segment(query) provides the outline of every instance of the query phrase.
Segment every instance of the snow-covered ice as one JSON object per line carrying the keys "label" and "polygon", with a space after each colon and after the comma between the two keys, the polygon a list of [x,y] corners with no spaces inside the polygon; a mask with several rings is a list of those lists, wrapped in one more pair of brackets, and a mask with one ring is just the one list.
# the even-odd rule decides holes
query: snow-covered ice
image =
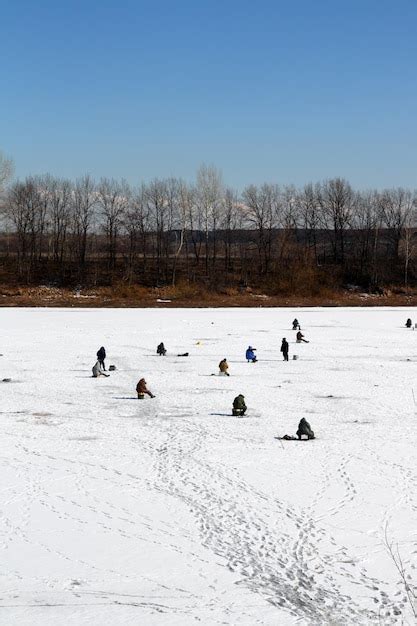
{"label": "snow-covered ice", "polygon": [[[417,584],[417,483],[416,454],[417,409],[412,398],[417,368],[417,333],[404,327],[407,317],[416,318],[415,309],[345,309],[74,309],[1,309],[0,377],[13,379],[1,384],[0,499],[0,623],[7,625],[148,625],[231,624],[276,626],[414,623],[403,585],[385,544],[385,534],[401,555],[411,585]],[[318,439],[308,442],[278,441],[274,435],[294,434],[301,417],[307,417]],[[92,379],[91,370],[99,346],[106,346],[108,363],[118,367],[109,378]],[[249,408],[247,418],[231,418],[231,404],[236,394],[243,393]],[[135,384],[144,375],[156,399],[136,400]],[[309,344],[296,344],[291,322],[296,315]],[[211,376],[224,356],[229,360],[230,377]],[[257,348],[259,363],[247,363],[243,355],[249,343]],[[279,351],[282,336],[290,341],[290,361],[285,364]],[[169,355],[158,358],[155,347],[163,340]],[[188,359],[175,356],[188,350]]]}

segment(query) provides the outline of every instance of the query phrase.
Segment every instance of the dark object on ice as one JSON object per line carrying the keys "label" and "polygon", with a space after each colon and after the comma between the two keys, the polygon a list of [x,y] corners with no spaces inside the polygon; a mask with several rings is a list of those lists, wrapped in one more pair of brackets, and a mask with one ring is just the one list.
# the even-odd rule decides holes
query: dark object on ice
{"label": "dark object on ice", "polygon": [[163,342],[161,342],[157,347],[157,354],[160,356],[165,356],[167,351],[166,350]]}
{"label": "dark object on ice", "polygon": [[184,353],[176,355],[179,357],[188,357],[189,355],[189,353],[187,352]]}
{"label": "dark object on ice", "polygon": [[299,440],[303,437],[301,436],[305,436],[309,439],[314,439],[315,437],[310,425],[306,419],[302,418],[299,423],[298,428],[298,429],[296,434]]}
{"label": "dark object on ice", "polygon": [[305,340],[303,335],[300,330],[298,332],[297,330],[296,339],[297,343],[302,343],[300,342],[309,343],[309,341]]}
{"label": "dark object on ice", "polygon": [[412,320],[409,318],[408,318],[405,325],[406,325],[407,328],[411,328],[412,326]]}
{"label": "dark object on ice", "polygon": [[298,327],[298,330],[301,330],[300,325],[296,317],[293,321],[293,330],[297,330]]}
{"label": "dark object on ice", "polygon": [[283,437],[275,436],[274,438],[281,441],[281,440],[290,441],[307,441],[307,439],[299,439],[298,437],[292,436],[285,434],[287,435],[281,436]]}
{"label": "dark object on ice", "polygon": [[1,380],[3,381],[1,382],[7,383],[11,382],[12,379],[10,378],[5,378]]}
{"label": "dark object on ice", "polygon": [[283,338],[280,350],[283,354],[283,357],[285,361],[288,361],[288,357],[289,345],[286,339],[287,338]]}
{"label": "dark object on ice", "polygon": [[243,416],[245,413],[247,409],[245,402],[244,395],[240,394],[234,399],[233,404],[232,415],[235,416]]}
{"label": "dark object on ice", "polygon": [[255,353],[256,348],[252,348],[252,346],[249,346],[246,351],[246,358],[248,362],[256,362],[257,360]]}
{"label": "dark object on ice", "polygon": [[146,382],[144,378],[143,378],[141,379],[140,379],[136,386],[136,390],[138,395],[138,399],[143,399],[145,394],[150,396],[152,398],[156,397],[147,389],[147,385]]}
{"label": "dark object on ice", "polygon": [[98,350],[97,354],[97,358],[100,365],[105,372],[106,370],[104,361],[106,357],[106,352],[104,347],[103,346]]}
{"label": "dark object on ice", "polygon": [[116,370],[116,366],[114,365],[110,365],[109,367],[109,371],[114,371]]}

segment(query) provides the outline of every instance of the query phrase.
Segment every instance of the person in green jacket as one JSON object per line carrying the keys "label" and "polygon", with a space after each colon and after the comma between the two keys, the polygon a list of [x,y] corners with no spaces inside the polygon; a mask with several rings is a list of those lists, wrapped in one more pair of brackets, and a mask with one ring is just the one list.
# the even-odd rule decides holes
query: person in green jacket
{"label": "person in green jacket", "polygon": [[245,413],[247,409],[245,402],[244,395],[240,394],[234,399],[233,404],[232,414],[235,416],[243,416]]}
{"label": "person in green jacket", "polygon": [[315,437],[314,432],[313,432],[309,423],[305,418],[302,418],[299,423],[297,432],[296,434],[299,440],[303,437],[307,437],[308,440],[316,438]]}

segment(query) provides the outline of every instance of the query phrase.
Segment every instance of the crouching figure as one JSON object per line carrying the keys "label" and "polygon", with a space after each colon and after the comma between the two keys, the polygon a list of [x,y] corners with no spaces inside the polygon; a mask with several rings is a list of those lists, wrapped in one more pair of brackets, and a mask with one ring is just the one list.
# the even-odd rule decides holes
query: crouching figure
{"label": "crouching figure", "polygon": [[220,361],[219,366],[219,373],[223,375],[229,376],[228,370],[229,366],[225,357],[224,359]]}
{"label": "crouching figure", "polygon": [[247,409],[245,402],[244,395],[240,394],[234,399],[233,404],[232,415],[235,416],[242,417],[245,413]]}
{"label": "crouching figure", "polygon": [[97,378],[101,376],[108,377],[108,375],[103,372],[105,371],[102,371],[100,361],[97,361],[93,367],[92,370],[92,376],[95,378]]}
{"label": "crouching figure", "polygon": [[165,356],[167,351],[166,350],[163,342],[161,342],[157,347],[157,354],[160,356]]}
{"label": "crouching figure", "polygon": [[141,379],[140,379],[136,386],[136,390],[138,395],[138,399],[144,399],[145,394],[152,398],[156,397],[148,390],[146,382],[144,378],[143,378]]}
{"label": "crouching figure", "polygon": [[296,434],[299,440],[306,437],[308,440],[316,438],[315,437],[314,433],[312,430],[310,425],[306,419],[302,418],[299,423],[297,432]]}

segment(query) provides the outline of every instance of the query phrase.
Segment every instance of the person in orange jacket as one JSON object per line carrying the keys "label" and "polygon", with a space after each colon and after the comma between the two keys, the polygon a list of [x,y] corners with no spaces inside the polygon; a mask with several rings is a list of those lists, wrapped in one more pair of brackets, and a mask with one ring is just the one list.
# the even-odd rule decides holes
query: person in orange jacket
{"label": "person in orange jacket", "polygon": [[220,361],[219,366],[220,373],[225,375],[228,376],[229,376],[228,369],[229,367],[226,358],[224,358],[224,359]]}

